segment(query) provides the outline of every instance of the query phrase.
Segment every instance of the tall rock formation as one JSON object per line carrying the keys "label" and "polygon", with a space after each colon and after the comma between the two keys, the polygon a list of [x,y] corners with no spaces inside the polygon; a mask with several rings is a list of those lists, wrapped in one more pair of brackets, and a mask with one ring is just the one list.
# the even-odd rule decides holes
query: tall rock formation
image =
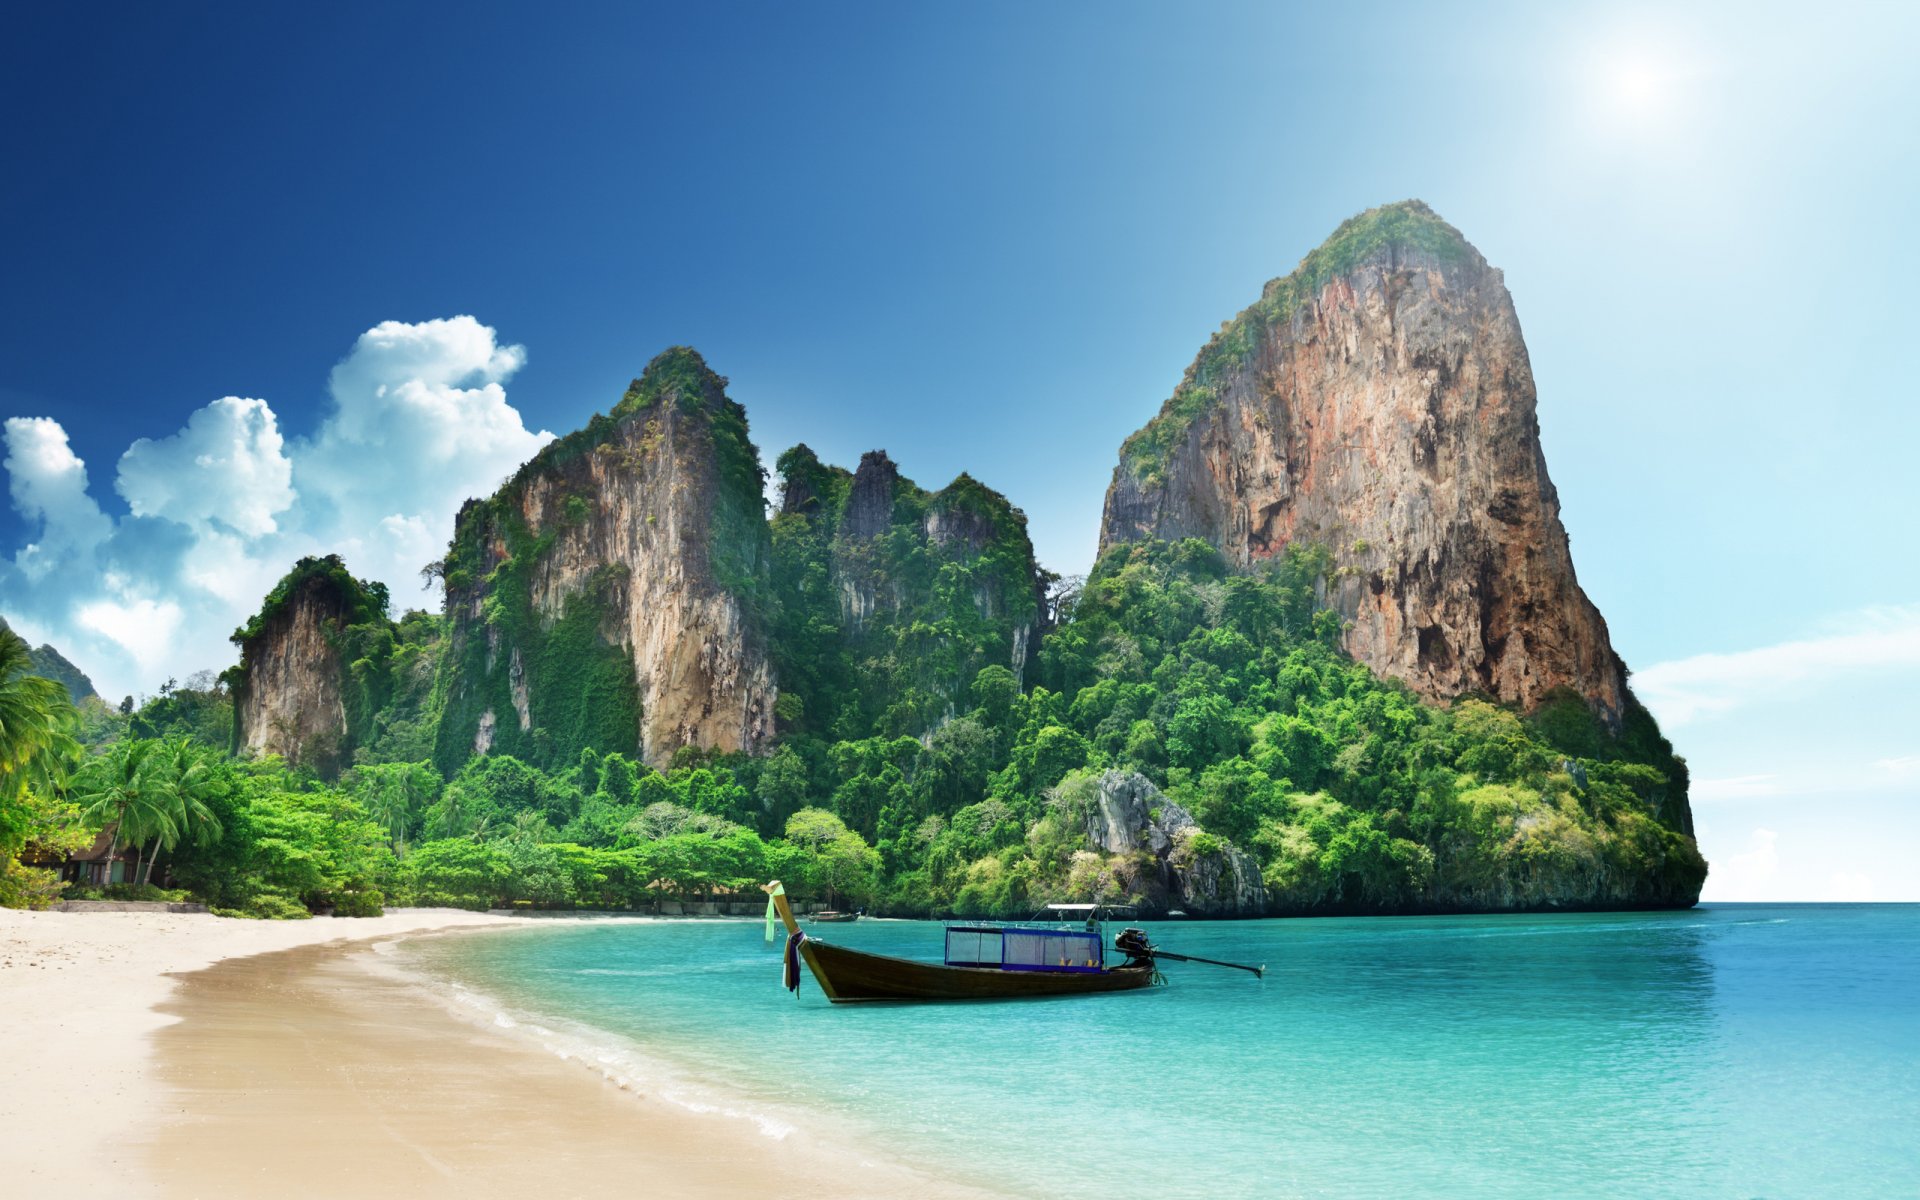
{"label": "tall rock formation", "polygon": [[1357,660],[1435,700],[1477,691],[1531,708],[1556,689],[1572,688],[1615,730],[1632,700],[1602,617],[1578,585],[1540,443],[1534,384],[1515,309],[1500,272],[1421,202],[1409,201],[1368,211],[1351,220],[1211,339],[1156,418],[1126,441],[1105,504],[1100,548],[1142,539],[1205,538],[1244,570],[1296,543],[1316,543],[1334,554],[1329,600],[1349,623],[1345,645]]}
{"label": "tall rock formation", "polygon": [[1023,675],[1044,631],[1046,575],[1035,561],[1023,512],[964,472],[939,492],[927,492],[905,477],[884,451],[867,451],[854,472],[825,464],[803,443],[779,457],[783,504],[774,522],[775,589],[783,612],[777,646],[788,728],[838,729],[843,736],[923,734],[965,703],[968,688],[984,667],[1004,667],[1017,679]]}
{"label": "tall rock formation", "polygon": [[[369,676],[379,674],[365,650],[380,658],[379,642],[392,646],[386,615],[388,599],[385,585],[354,580],[338,556],[301,559],[267,596],[260,611],[231,638],[241,651],[241,661],[225,675],[234,698],[234,752],[278,756],[329,779],[350,763],[352,750],[384,696],[369,686]],[[352,680],[349,662],[359,667],[360,679]]]}
{"label": "tall rock formation", "polygon": [[681,747],[726,751],[756,751],[771,737],[777,692],[755,603],[766,588],[767,531],[761,470],[742,409],[696,351],[678,346],[657,356],[610,414],[545,448],[490,499],[463,507],[444,569],[450,643],[441,668],[442,711],[435,758],[449,774],[475,752],[511,753],[545,765],[571,760],[582,747],[638,753],[661,766]]}

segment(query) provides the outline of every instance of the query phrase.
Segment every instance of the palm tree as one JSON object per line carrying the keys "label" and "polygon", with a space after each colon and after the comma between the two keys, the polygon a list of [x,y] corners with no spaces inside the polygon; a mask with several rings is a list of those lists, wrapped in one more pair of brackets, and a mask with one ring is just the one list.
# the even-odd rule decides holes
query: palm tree
{"label": "palm tree", "polygon": [[182,835],[190,832],[197,845],[221,836],[222,831],[218,819],[206,802],[220,785],[208,752],[186,737],[166,740],[159,754],[160,763],[156,780],[158,787],[154,802],[164,810],[167,819],[154,829],[154,845],[141,870],[140,884],[147,884],[160,851],[170,852],[177,846]]}
{"label": "palm tree", "polygon": [[388,830],[391,845],[397,854],[404,854],[407,834],[417,813],[433,800],[440,785],[440,778],[428,763],[393,763],[366,765],[356,768],[358,779],[354,794],[369,816]]}
{"label": "palm tree", "polygon": [[48,796],[60,789],[81,750],[70,732],[78,717],[62,684],[31,674],[33,665],[24,639],[0,623],[0,802],[15,800],[29,788]]}
{"label": "palm tree", "polygon": [[121,843],[138,846],[173,824],[168,799],[167,763],[162,753],[164,743],[153,739],[126,739],[114,745],[107,753],[86,763],[73,779],[73,797],[80,805],[82,819],[109,830],[107,883],[111,881],[112,855]]}

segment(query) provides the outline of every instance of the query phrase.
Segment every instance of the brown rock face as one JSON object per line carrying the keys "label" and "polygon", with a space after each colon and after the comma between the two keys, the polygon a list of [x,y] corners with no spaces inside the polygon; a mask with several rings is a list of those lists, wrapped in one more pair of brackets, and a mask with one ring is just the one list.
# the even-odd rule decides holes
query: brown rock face
{"label": "brown rock face", "polygon": [[[661,768],[679,747],[752,752],[771,739],[777,690],[762,638],[737,589],[765,572],[766,532],[757,463],[746,440],[744,415],[695,353],[680,348],[661,355],[611,416],[545,450],[491,500],[462,513],[448,575],[450,703],[441,729],[439,757],[451,763],[488,750],[555,759],[569,757],[553,731],[588,745],[616,740]],[[728,464],[744,455],[749,478],[734,478]],[[624,711],[625,731],[608,731],[606,721]]]}
{"label": "brown rock face", "polygon": [[1540,443],[1535,388],[1513,303],[1499,272],[1424,205],[1407,201],[1356,217],[1212,341],[1157,419],[1127,442],[1106,499],[1100,548],[1140,539],[1204,538],[1244,570],[1298,542],[1318,543],[1335,555],[1329,600],[1350,623],[1345,645],[1357,660],[1435,700],[1480,691],[1530,708],[1555,687],[1571,687],[1616,728],[1627,699],[1622,665],[1610,645],[1605,622],[1578,585]]}
{"label": "brown rock face", "polygon": [[256,636],[243,642],[243,663],[234,690],[235,748],[252,756],[279,755],[290,765],[308,767],[323,777],[332,777],[347,763],[349,728],[343,693],[343,669],[334,639],[350,618],[348,606],[324,579],[314,578],[301,583],[274,612],[268,614]]}

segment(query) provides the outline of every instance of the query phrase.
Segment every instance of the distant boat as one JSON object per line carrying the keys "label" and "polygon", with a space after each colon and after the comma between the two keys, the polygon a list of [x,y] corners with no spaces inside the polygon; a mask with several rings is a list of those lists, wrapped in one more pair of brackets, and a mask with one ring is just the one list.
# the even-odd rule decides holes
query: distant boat
{"label": "distant boat", "polygon": [[772,907],[788,933],[786,979],[789,989],[798,990],[800,963],[804,962],[830,1001],[1012,999],[1133,990],[1150,985],[1156,977],[1151,951],[1142,938],[1136,945],[1146,953],[1128,952],[1124,963],[1108,967],[1098,921],[1105,911],[1092,905],[1051,906],[1044,912],[1080,923],[1083,928],[1069,929],[1029,926],[952,925],[947,928],[945,962],[931,963],[853,950],[806,935],[796,921],[778,881],[768,885]]}
{"label": "distant boat", "polygon": [[852,912],[842,912],[829,910],[812,913],[807,919],[813,923],[850,923],[859,920],[864,914],[864,910],[859,910]]}

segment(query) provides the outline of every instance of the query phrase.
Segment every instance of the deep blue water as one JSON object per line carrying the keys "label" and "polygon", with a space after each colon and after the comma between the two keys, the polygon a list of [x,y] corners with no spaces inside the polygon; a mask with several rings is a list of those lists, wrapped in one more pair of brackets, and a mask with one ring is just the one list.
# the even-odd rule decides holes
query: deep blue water
{"label": "deep blue water", "polygon": [[[1024,1195],[1354,1196],[1920,1196],[1920,906],[1716,905],[1681,913],[1157,923],[1147,928],[1163,948],[1269,965],[1268,977],[1167,963],[1168,986],[1113,996],[983,1004],[829,1006],[808,976],[797,1001],[778,987],[779,962],[756,921],[614,924],[419,941],[403,949],[409,963],[488,995],[514,1016],[570,1035],[610,1068],[655,1089],[796,1124],[803,1138],[827,1126],[942,1172]],[[830,941],[910,957],[939,958],[938,923],[870,921],[820,930]],[[649,1058],[678,1068],[669,1078],[650,1073]]]}

